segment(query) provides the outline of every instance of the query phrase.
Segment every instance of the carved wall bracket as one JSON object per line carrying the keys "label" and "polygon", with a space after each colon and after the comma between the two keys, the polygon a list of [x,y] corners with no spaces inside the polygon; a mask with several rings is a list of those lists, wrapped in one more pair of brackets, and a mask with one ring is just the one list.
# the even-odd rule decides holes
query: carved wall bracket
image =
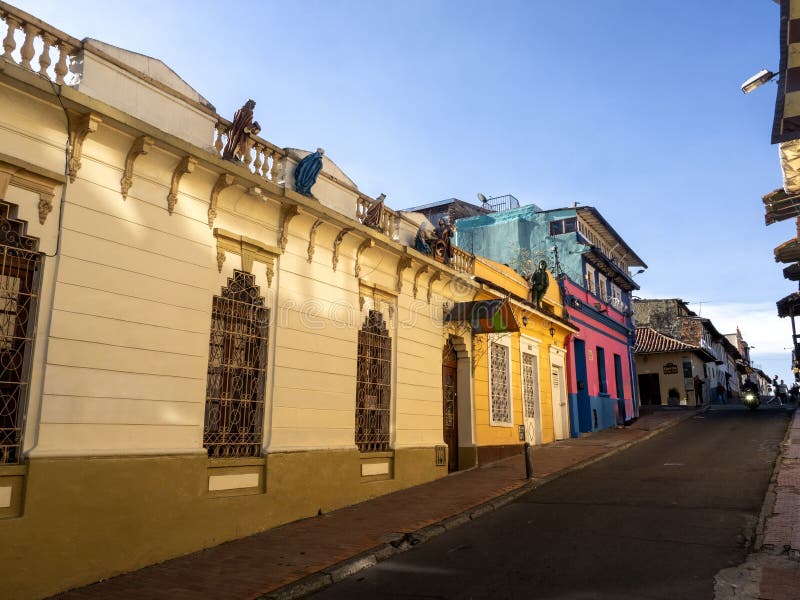
{"label": "carved wall bracket", "polygon": [[399,294],[402,290],[403,278],[403,271],[404,271],[412,266],[412,261],[410,257],[406,256],[401,256],[398,261],[396,272],[397,279],[396,286],[396,290]]}
{"label": "carved wall bracket", "polygon": [[147,154],[152,148],[154,144],[154,140],[146,136],[140,136],[134,140],[130,148],[126,157],[123,175],[120,181],[121,189],[123,200],[127,199],[128,194],[133,182],[133,175],[134,163],[139,156]]}
{"label": "carved wall bracket", "polygon": [[433,286],[434,282],[438,281],[441,276],[441,272],[437,270],[431,276],[428,281],[427,300],[429,304],[431,302]]}
{"label": "carved wall bracket", "polygon": [[168,209],[169,215],[173,214],[174,208],[178,200],[178,194],[180,182],[184,174],[193,172],[197,164],[197,159],[186,154],[177,164],[173,172],[170,188],[167,198]]}
{"label": "carved wall bracket", "polygon": [[429,265],[424,265],[419,268],[415,274],[414,278],[413,291],[413,297],[416,298],[418,291],[418,284],[420,276],[428,271]]}
{"label": "carved wall bracket", "polygon": [[295,204],[282,205],[281,212],[281,224],[279,240],[280,247],[283,252],[285,250],[288,242],[289,226],[293,218],[300,213],[300,207]]}
{"label": "carved wall bracket", "polygon": [[312,262],[315,251],[315,241],[318,228],[324,223],[321,219],[317,219],[312,226],[310,230],[309,236],[308,253],[308,263]]}
{"label": "carved wall bracket", "polygon": [[38,196],[38,212],[40,224],[44,225],[48,215],[52,210],[56,186],[63,184],[63,180],[59,181],[29,171],[24,168],[13,165],[0,160],[0,199],[5,199],[8,186],[11,185],[32,192]]}
{"label": "carved wall bracket", "polygon": [[333,244],[333,249],[332,266],[334,271],[336,271],[338,263],[339,257],[340,247],[343,240],[346,235],[354,229],[353,227],[348,227],[342,229],[336,237]]}
{"label": "carved wall bracket", "polygon": [[86,137],[89,133],[93,133],[97,131],[99,125],[102,121],[100,117],[91,113],[85,114],[78,114],[70,111],[69,115],[70,139],[71,150],[68,165],[68,172],[70,183],[74,183],[81,165],[82,151],[82,147]]}
{"label": "carved wall bracket", "polygon": [[356,252],[355,259],[355,265],[354,272],[356,277],[360,277],[361,267],[360,262],[360,258],[362,254],[365,250],[374,246],[374,240],[371,238],[367,238],[360,244]]}
{"label": "carved wall bracket", "polygon": [[275,271],[275,259],[281,253],[281,249],[261,243],[257,240],[244,236],[238,235],[224,229],[214,228],[214,235],[217,241],[217,261],[219,273],[221,272],[227,252],[239,255],[241,259],[241,267],[243,271],[252,273],[253,263],[256,260],[266,265],[266,275],[268,287],[271,287]]}
{"label": "carved wall bracket", "polygon": [[212,228],[217,215],[217,208],[218,198],[222,190],[232,185],[234,181],[234,176],[227,173],[222,173],[219,176],[212,190],[210,198],[210,203],[208,211],[208,220],[209,228]]}

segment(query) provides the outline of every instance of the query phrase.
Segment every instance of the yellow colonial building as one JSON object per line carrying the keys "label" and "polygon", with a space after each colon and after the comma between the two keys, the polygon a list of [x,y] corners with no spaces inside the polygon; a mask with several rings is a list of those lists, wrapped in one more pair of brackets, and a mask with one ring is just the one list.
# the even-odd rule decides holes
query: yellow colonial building
{"label": "yellow colonial building", "polygon": [[[473,278],[474,257],[454,247],[434,257],[414,249],[419,224],[365,194],[326,154],[276,146],[260,135],[246,104],[231,122],[160,61],[93,40],[79,40],[5,3],[0,6],[0,34],[5,52],[0,61],[0,449],[0,575],[4,598],[37,598],[426,481],[474,464],[479,438],[486,446],[511,443],[511,427],[523,423],[518,382],[513,384],[512,422],[493,428],[485,409],[476,412],[472,378],[474,343],[471,329],[443,321],[443,307],[497,294]],[[515,312],[531,316],[530,334],[546,370],[567,326],[514,300]],[[552,439],[552,422],[542,409],[541,440]],[[477,398],[485,403],[486,385],[485,348]],[[509,366],[519,379],[519,349],[514,345]],[[545,317],[559,329],[553,338],[539,325]]]}
{"label": "yellow colonial building", "polygon": [[566,320],[558,284],[550,272],[546,273],[549,284],[539,306],[531,300],[531,290],[528,281],[509,267],[481,257],[475,257],[475,282],[480,286],[474,305],[495,306],[497,313],[491,309],[480,316],[494,318],[495,332],[489,326],[480,334],[473,325],[473,349],[476,445],[478,462],[483,463],[520,453],[523,443],[542,444],[569,437],[569,420],[566,379],[566,337],[579,330]]}

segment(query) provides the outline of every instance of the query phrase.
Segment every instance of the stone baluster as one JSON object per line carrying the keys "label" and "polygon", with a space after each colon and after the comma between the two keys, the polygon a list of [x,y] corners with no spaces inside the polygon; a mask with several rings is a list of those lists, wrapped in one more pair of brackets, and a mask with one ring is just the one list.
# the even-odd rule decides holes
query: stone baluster
{"label": "stone baluster", "polygon": [[279,172],[281,156],[278,150],[274,150],[271,155],[272,163],[270,173],[270,179],[273,183],[277,184],[280,180],[280,176]]}
{"label": "stone baluster", "polygon": [[265,181],[269,180],[269,170],[270,165],[269,160],[271,152],[267,147],[262,147],[262,168],[260,174]]}
{"label": "stone baluster", "polygon": [[20,49],[21,65],[29,70],[33,70],[32,64],[32,60],[35,54],[34,41],[39,33],[38,28],[31,24],[26,24],[22,27],[25,34],[25,39],[23,44]]}
{"label": "stone baluster", "polygon": [[5,20],[8,28],[6,36],[3,41],[4,54],[1,56],[5,59],[12,61],[14,60],[12,54],[16,47],[16,42],[14,36],[17,29],[21,26],[21,22],[12,16],[10,15],[6,15]]}
{"label": "stone baluster", "polygon": [[255,143],[253,147],[254,148],[255,156],[253,163],[254,174],[261,176],[262,159],[263,151],[263,145],[259,143]]}
{"label": "stone baluster", "polygon": [[43,43],[43,48],[39,60],[40,67],[39,72],[42,76],[49,77],[47,71],[51,63],[50,51],[56,39],[52,34],[42,31],[40,36]]}
{"label": "stone baluster", "polygon": [[363,221],[364,217],[365,217],[371,203],[369,199],[360,195],[357,202],[357,217],[359,221]]}
{"label": "stone baluster", "polygon": [[224,147],[223,136],[227,131],[227,126],[219,121],[215,127],[216,135],[216,139],[214,145],[218,155],[221,156]]}
{"label": "stone baluster", "polygon": [[250,166],[253,161],[252,153],[252,149],[254,145],[255,141],[251,136],[247,136],[249,137],[245,141],[245,146],[241,158],[246,168],[250,171]]}
{"label": "stone baluster", "polygon": [[383,213],[381,216],[381,231],[390,237],[392,236],[391,227],[392,215],[386,208],[385,204],[383,208]]}
{"label": "stone baluster", "polygon": [[68,72],[67,59],[72,50],[66,43],[60,41],[56,45],[59,55],[57,62],[54,68],[54,70],[56,77],[55,82],[59,85],[63,85],[65,82],[65,77]]}

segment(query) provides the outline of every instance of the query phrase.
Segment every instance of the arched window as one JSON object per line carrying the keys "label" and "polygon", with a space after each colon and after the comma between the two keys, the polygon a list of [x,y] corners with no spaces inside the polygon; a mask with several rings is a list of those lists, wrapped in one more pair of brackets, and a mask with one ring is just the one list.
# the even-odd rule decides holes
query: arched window
{"label": "arched window", "polygon": [[370,310],[358,337],[357,394],[355,436],[355,442],[361,452],[389,451],[391,386],[391,341],[381,311]]}
{"label": "arched window", "polygon": [[205,414],[204,444],[210,458],[260,456],[263,431],[269,313],[253,275],[236,270],[221,294],[213,299]]}
{"label": "arched window", "polygon": [[25,235],[26,223],[10,218],[11,205],[0,200],[0,464],[15,464],[21,461],[22,436],[28,397],[30,365],[34,342],[42,255],[38,251],[38,239]]}

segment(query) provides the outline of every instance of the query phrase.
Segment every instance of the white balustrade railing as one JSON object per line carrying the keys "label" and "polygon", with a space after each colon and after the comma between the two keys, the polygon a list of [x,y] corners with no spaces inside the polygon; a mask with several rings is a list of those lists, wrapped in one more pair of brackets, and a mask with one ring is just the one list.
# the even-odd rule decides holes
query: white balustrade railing
{"label": "white balustrade railing", "polygon": [[[285,152],[281,149],[260,137],[250,134],[244,152],[237,150],[235,158],[241,161],[244,166],[252,173],[277,185],[283,185],[285,178]],[[217,154],[221,157],[232,125],[230,121],[220,118],[215,126],[216,132],[214,147]]]}
{"label": "white balustrade railing", "polygon": [[2,59],[12,62],[39,74],[60,85],[74,83],[68,76],[72,64],[81,49],[81,41],[49,25],[21,10],[4,2],[0,2],[0,35],[3,39],[2,43],[3,49]]}

